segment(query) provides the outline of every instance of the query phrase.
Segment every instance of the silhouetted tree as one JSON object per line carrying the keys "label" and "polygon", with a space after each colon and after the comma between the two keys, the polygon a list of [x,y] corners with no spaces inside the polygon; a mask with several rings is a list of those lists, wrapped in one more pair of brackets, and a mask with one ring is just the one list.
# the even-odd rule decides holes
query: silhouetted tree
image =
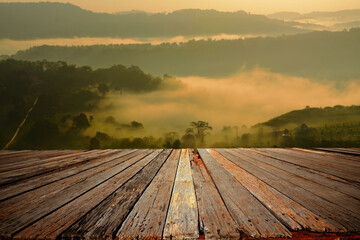
{"label": "silhouetted tree", "polygon": [[173,144],[172,147],[172,148],[177,149],[179,149],[181,147],[181,143],[179,139],[176,139]]}
{"label": "silhouetted tree", "polygon": [[144,128],[143,124],[135,121],[132,121],[130,124],[131,128],[135,130],[143,130]]}
{"label": "silhouetted tree", "polygon": [[200,141],[200,145],[203,146],[205,145],[205,139],[206,135],[209,135],[212,128],[209,124],[208,122],[202,121],[198,121],[196,122],[191,122],[190,125],[195,131],[195,136],[198,141]]}
{"label": "silhouetted tree", "polygon": [[109,92],[109,88],[107,84],[103,83],[100,83],[98,87],[98,91],[102,94],[103,98],[106,94],[107,93]]}
{"label": "silhouetted tree", "polygon": [[82,113],[81,114],[73,118],[73,122],[75,127],[79,129],[85,129],[90,127],[90,124],[86,115],[87,114]]}
{"label": "silhouetted tree", "polygon": [[182,146],[186,148],[196,148],[195,134],[193,128],[187,128],[186,131],[185,135],[183,135],[181,139],[182,141]]}

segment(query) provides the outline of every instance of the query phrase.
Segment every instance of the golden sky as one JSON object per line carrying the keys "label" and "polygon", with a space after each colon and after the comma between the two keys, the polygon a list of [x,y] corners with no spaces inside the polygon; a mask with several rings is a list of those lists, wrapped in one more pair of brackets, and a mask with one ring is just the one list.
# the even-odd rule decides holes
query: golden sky
{"label": "golden sky", "polygon": [[[98,12],[113,12],[133,10],[142,10],[152,12],[156,12],[173,11],[179,9],[189,8],[216,9],[222,11],[233,11],[242,10],[253,13],[266,14],[281,11],[295,11],[303,13],[313,11],[334,11],[338,10],[360,8],[360,0],[46,0],[44,1],[57,2],[68,2],[79,6],[82,8]],[[0,0],[0,2],[18,2],[19,0]],[[34,0],[20,0],[23,2],[34,2]]]}

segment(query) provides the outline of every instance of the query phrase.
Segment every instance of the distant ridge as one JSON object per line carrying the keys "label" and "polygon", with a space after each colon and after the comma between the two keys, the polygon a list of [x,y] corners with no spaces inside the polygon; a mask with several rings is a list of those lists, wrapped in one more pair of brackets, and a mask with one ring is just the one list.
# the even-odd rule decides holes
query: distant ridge
{"label": "distant ridge", "polygon": [[306,29],[321,30],[330,30],[335,31],[342,30],[345,28],[360,27],[360,9],[346,9],[348,10],[343,10],[331,12],[328,11],[326,12],[319,11],[302,14],[295,12],[279,12],[267,15],[268,18],[286,21],[307,23],[312,23],[312,25],[306,25]]}
{"label": "distant ridge", "polygon": [[17,52],[12,58],[16,59],[33,61],[46,59],[50,61],[65,61],[72,64],[87,65],[96,68],[107,67],[117,64],[122,64],[127,66],[136,65],[148,72],[160,75],[166,73],[177,76],[187,76],[194,75],[210,77],[226,76],[236,73],[243,65],[250,69],[257,67],[268,69],[274,72],[326,81],[331,80],[341,85],[347,82],[345,80],[359,80],[360,72],[359,64],[360,60],[360,28],[346,31],[332,32],[328,31],[316,32],[276,37],[264,37],[229,40],[201,40],[197,41],[193,40],[187,42],[176,44],[165,43],[160,45],[143,44],[115,45],[69,46],[40,46]]}
{"label": "distant ridge", "polygon": [[270,18],[272,18],[284,20],[295,20],[309,18],[321,18],[325,17],[340,18],[351,18],[355,17],[359,18],[360,16],[360,9],[344,9],[346,10],[332,11],[316,11],[302,14],[297,12],[291,12],[285,11],[272,13],[267,15]]}
{"label": "distant ridge", "polygon": [[0,38],[19,39],[54,38],[89,37],[121,37],[125,38],[132,37],[170,37],[182,35],[187,36],[214,35],[223,33],[228,34],[258,34],[277,35],[302,32],[306,31],[297,28],[298,23],[286,22],[279,20],[269,18],[263,15],[259,15],[249,14],[242,11],[232,12],[221,12],[214,10],[187,9],[166,13],[147,14],[139,11],[122,12],[114,14],[92,12],[71,4],[43,2],[37,3],[0,3]]}

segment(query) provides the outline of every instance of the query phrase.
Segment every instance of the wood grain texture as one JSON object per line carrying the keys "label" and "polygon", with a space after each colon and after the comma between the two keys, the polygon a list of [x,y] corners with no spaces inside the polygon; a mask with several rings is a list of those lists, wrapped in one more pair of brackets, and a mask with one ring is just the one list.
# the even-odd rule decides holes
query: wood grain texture
{"label": "wood grain texture", "polygon": [[12,156],[25,153],[27,152],[28,153],[34,151],[32,150],[0,150],[0,161],[1,163],[2,157],[12,155]]}
{"label": "wood grain texture", "polygon": [[[0,172],[4,172],[22,168],[29,167],[36,165],[42,164],[44,163],[58,160],[62,158],[77,156],[82,154],[86,152],[82,151],[60,151],[62,152],[53,153],[49,153],[39,156],[26,159],[25,159],[21,161],[16,161],[15,162],[13,158],[11,158],[5,163],[1,164],[0,168]],[[57,152],[55,151],[50,151],[53,152]]]}
{"label": "wood grain texture", "polygon": [[209,151],[212,156],[244,186],[272,212],[278,219],[292,231],[307,230],[317,232],[322,232],[329,231],[333,232],[337,230],[333,225],[325,221],[296,202],[282,194],[270,186],[249,173],[225,158],[214,150],[210,149]]}
{"label": "wood grain texture", "polygon": [[121,239],[161,239],[166,218],[167,211],[169,206],[171,195],[176,173],[181,151],[182,150],[174,150],[171,154],[151,183],[142,195],[123,223],[120,229],[116,235]]}
{"label": "wood grain texture", "polygon": [[221,149],[217,149],[218,152],[231,161],[245,170],[258,178],[293,200],[297,202],[315,214],[321,217],[326,221],[335,226],[337,232],[356,231],[360,230],[359,220],[357,216],[349,217],[353,215],[353,213],[321,198],[304,189],[284,180],[267,170],[260,167],[256,164],[251,163],[252,159],[244,155],[237,156],[230,153],[231,150]]}
{"label": "wood grain texture", "polygon": [[[292,183],[332,203],[336,204],[341,207],[345,208],[353,212],[354,216],[355,215],[360,212],[360,201],[357,199],[328,187],[321,185],[314,181],[309,180],[308,178],[304,178],[301,174],[299,175],[294,174],[280,168],[269,163],[263,160],[267,158],[266,156],[257,154],[258,153],[252,150],[244,149],[242,150],[229,150],[248,156],[250,161],[254,164],[261,168],[271,172],[279,177],[284,181]],[[360,189],[358,188],[352,188],[359,193]],[[271,160],[276,160],[272,158]]]}
{"label": "wood grain texture", "polygon": [[172,194],[169,208],[164,229],[163,237],[167,239],[194,239],[199,238],[198,211],[194,187],[191,171],[190,163],[189,158],[188,149],[182,149],[179,164],[177,170],[176,177]]}
{"label": "wood grain texture", "polygon": [[[283,170],[310,181],[317,183],[321,185],[356,198],[360,201],[360,187],[344,179],[308,168],[288,162],[280,160],[274,157],[271,158],[267,156],[262,155],[258,158],[256,154],[252,154],[253,157],[257,157],[256,160],[269,164],[279,169]],[[241,152],[246,154],[247,149],[242,149]],[[249,149],[250,152],[255,152],[251,149]]]}
{"label": "wood grain texture", "polygon": [[[13,215],[17,212],[20,214],[25,211],[29,210],[29,208],[36,207],[41,202],[45,203],[50,199],[60,195],[64,189],[68,191],[73,188],[77,188],[78,184],[84,184],[84,181],[90,185],[85,185],[85,189],[91,187],[91,181],[101,174],[100,176],[104,176],[111,171],[109,169],[129,159],[143,154],[143,151],[138,152],[134,152],[131,154],[121,157],[121,153],[117,154],[117,153],[106,156],[108,155],[98,158],[108,163],[89,169],[82,172],[73,176],[57,181],[53,183],[22,194],[4,201],[0,202],[0,217],[4,218],[4,219],[11,215]],[[74,192],[73,195],[77,196],[77,192]]]}
{"label": "wood grain texture", "polygon": [[55,183],[46,186],[0,203],[0,217],[2,221],[0,225],[0,233],[4,236],[9,236],[38,220],[55,210],[80,196],[86,192],[108,180],[126,168],[152,152],[152,150],[139,150],[141,152],[132,157],[133,162],[129,163],[128,159],[130,158],[131,154],[120,158],[105,165],[92,169]]}
{"label": "wood grain texture", "polygon": [[333,159],[326,158],[320,157],[309,156],[308,154],[296,151],[292,151],[285,149],[257,149],[257,151],[265,155],[274,157],[288,162],[312,169],[332,175],[351,181],[360,182],[360,175],[359,166],[349,166]]}
{"label": "wood grain texture", "polygon": [[322,232],[322,236],[344,237],[356,233],[360,233],[360,181],[360,157],[355,155],[360,149],[351,149],[333,148],[329,151],[310,149],[241,149],[199,149],[202,159],[191,150],[117,149],[83,151],[81,150],[0,151],[0,239],[32,240],[91,239],[192,239],[231,239],[298,236],[302,232]]}
{"label": "wood grain texture", "polygon": [[349,170],[349,169],[353,170],[355,169],[359,170],[360,166],[358,161],[353,161],[356,159],[360,159],[360,158],[357,157],[344,154],[339,155],[337,154],[330,154],[328,153],[324,159],[323,155],[316,152],[310,150],[304,149],[300,151],[296,148],[293,149],[279,149],[275,151],[279,152],[283,152],[285,154],[290,155],[288,154],[293,155],[293,154],[301,157],[304,157],[313,161],[318,162],[324,164],[328,164],[327,163],[331,166],[338,169],[342,169],[345,171]]}
{"label": "wood grain texture", "polygon": [[200,228],[204,234],[206,239],[240,239],[240,233],[239,226],[235,222],[228,211],[218,191],[204,165],[203,161],[196,156],[194,160],[195,161],[191,161],[191,166],[199,212],[199,218]]}
{"label": "wood grain texture", "polygon": [[[0,172],[3,172],[8,170],[9,167],[11,171],[11,167],[13,168],[17,166],[20,168],[25,164],[30,163],[38,163],[42,161],[45,161],[50,158],[65,155],[74,152],[76,152],[72,150],[40,150],[42,151],[31,152],[24,154],[16,156],[11,156],[4,160],[1,156],[2,160],[0,162]],[[79,152],[85,152],[83,151],[76,151]]]}
{"label": "wood grain texture", "polygon": [[[31,225],[14,236],[14,239],[54,239],[59,238],[62,232],[63,232],[82,218],[86,214],[99,204],[118,189],[126,182],[136,174],[159,154],[162,150],[157,150],[131,165],[107,181],[89,191],[78,198],[55,211]],[[131,164],[131,159],[126,163]]]}
{"label": "wood grain texture", "polygon": [[338,152],[330,151],[326,151],[319,149],[311,149],[295,148],[291,148],[289,149],[294,150],[302,152],[308,152],[316,154],[326,158],[329,156],[334,157],[346,159],[354,161],[360,161],[360,156],[358,156],[350,154],[345,154]]}
{"label": "wood grain texture", "polygon": [[0,160],[0,164],[7,163],[10,158],[12,159],[11,161],[13,162],[19,160],[28,159],[32,157],[42,153],[43,152],[48,152],[50,151],[42,150],[43,151],[37,150],[31,150],[33,151],[28,150],[25,150],[21,151],[12,151],[12,152],[1,155]]}
{"label": "wood grain texture", "polygon": [[72,239],[110,239],[114,237],[122,223],[144,191],[147,186],[148,186],[172,151],[170,150],[163,150],[161,153],[126,183],[109,196],[90,212],[87,214],[79,221],[63,233],[63,238],[67,239],[71,238]]}
{"label": "wood grain texture", "polygon": [[85,153],[80,156],[78,156],[67,158],[66,157],[58,161],[47,163],[41,164],[37,164],[33,166],[28,167],[0,173],[0,186],[6,185],[26,179],[32,177],[36,177],[42,174],[53,173],[51,172],[57,171],[62,168],[68,168],[73,166],[77,164],[83,164],[102,156],[103,155],[110,154],[117,150],[106,150],[104,151],[96,151],[88,153]]}
{"label": "wood grain texture", "polygon": [[244,232],[248,234],[249,236],[257,238],[274,237],[291,237],[290,231],[275,217],[272,214],[268,209],[263,206],[261,202],[257,199],[233,176],[227,171],[204,149],[200,149],[199,152],[204,163],[222,197],[229,212],[233,218]]}
{"label": "wood grain texture", "polygon": [[112,157],[106,158],[100,157],[96,158],[92,161],[88,162],[85,164],[77,165],[70,168],[63,168],[51,174],[41,175],[35,178],[26,179],[17,183],[8,185],[4,187],[0,188],[0,202],[5,200],[19,195],[38,188],[67,178],[86,171],[92,168],[106,164],[111,161],[124,156],[132,153],[137,150],[118,150],[114,153],[116,154],[116,158]]}
{"label": "wood grain texture", "polygon": [[347,148],[314,148],[317,150],[328,152],[339,153],[352,155],[356,156],[360,156],[360,149],[356,148],[351,149]]}

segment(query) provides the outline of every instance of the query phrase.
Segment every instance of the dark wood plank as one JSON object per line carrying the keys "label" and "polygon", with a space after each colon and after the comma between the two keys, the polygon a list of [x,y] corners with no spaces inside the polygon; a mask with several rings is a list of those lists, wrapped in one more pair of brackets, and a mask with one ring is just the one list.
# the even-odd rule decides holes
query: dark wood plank
{"label": "dark wood plank", "polygon": [[360,223],[357,216],[352,216],[353,213],[321,198],[314,194],[289,182],[283,180],[271,172],[261,168],[249,162],[248,163],[249,157],[242,155],[241,157],[233,155],[224,149],[217,149],[218,152],[237,165],[280,192],[303,206],[315,214],[319,216],[337,228],[337,232],[352,231],[360,231]]}
{"label": "dark wood plank", "polygon": [[119,158],[115,161],[112,161],[105,165],[100,166],[55,183],[51,184],[0,203],[0,217],[2,221],[0,225],[0,236],[8,237],[38,220],[55,210],[75,199],[90,190],[105,182],[134,163],[153,152],[153,150],[139,150],[139,153],[131,157],[132,154]]}
{"label": "dark wood plank", "polygon": [[97,167],[91,168],[73,176],[36,189],[6,200],[1,202],[0,203],[0,217],[4,218],[15,213],[19,211],[26,211],[29,207],[29,205],[34,206],[40,202],[52,197],[62,191],[82,183],[85,180],[95,177],[101,173],[108,171],[113,167],[118,165],[135,157],[138,161],[138,155],[144,156],[149,152],[145,150],[139,150],[126,155],[121,157],[121,153],[117,153],[109,155],[105,155],[98,158],[102,161],[105,161],[106,163]]}
{"label": "dark wood plank", "polygon": [[217,188],[218,189],[225,204],[229,212],[233,218],[245,233],[252,237],[258,238],[275,237],[291,237],[291,233],[268,209],[264,207],[262,203],[256,198],[233,176],[227,171],[204,149],[199,149],[200,155]]}
{"label": "dark wood plank", "polygon": [[79,221],[64,232],[63,236],[64,239],[72,238],[110,239],[114,237],[122,223],[134,205],[161,167],[171,152],[171,150],[165,150],[161,153],[145,167],[126,183],[118,189]]}
{"label": "dark wood plank", "polygon": [[21,154],[32,151],[33,150],[0,150],[0,159],[1,161],[3,157],[13,155],[13,156],[19,154]]}
{"label": "dark wood plank", "polygon": [[69,168],[77,165],[78,164],[83,164],[88,162],[99,157],[114,153],[117,150],[105,150],[103,151],[99,151],[87,152],[75,157],[65,157],[58,161],[42,164],[37,165],[7,172],[0,173],[0,186],[18,182],[19,181],[36,176],[37,177],[43,174],[47,174],[58,170],[64,168]]}
{"label": "dark wood plank", "polygon": [[164,229],[163,238],[168,239],[194,239],[199,238],[198,216],[198,212],[197,205],[190,164],[189,157],[188,149],[182,149],[179,164],[177,170],[176,177],[172,194],[169,208]]}
{"label": "dark wood plank", "polygon": [[307,230],[317,232],[332,232],[336,231],[336,227],[322,219],[296,202],[276,190],[269,185],[265,183],[246,171],[225,158],[213,149],[209,149],[208,152],[228,171],[246,188],[267,208],[286,226],[292,231]]}
{"label": "dark wood plank", "polygon": [[126,164],[130,165],[125,169],[107,181],[85,193],[78,198],[74,200],[31,225],[14,236],[14,239],[56,239],[61,237],[60,235],[67,229],[78,221],[95,207],[101,203],[101,202],[118,189],[158,155],[160,154],[161,150],[155,150],[155,151],[137,162],[129,160]]}
{"label": "dark wood plank", "polygon": [[[284,170],[270,164],[265,161],[266,156],[258,154],[256,151],[252,150],[244,149],[240,150],[228,149],[229,152],[235,154],[242,154],[236,156],[241,156],[245,155],[249,157],[248,162],[255,164],[260,168],[271,172],[278,177],[284,181],[290,182],[318,196],[343,208],[345,208],[353,212],[354,215],[360,212],[360,201],[357,199],[328,187],[318,184],[318,183],[297,175]],[[359,192],[360,192],[360,189],[355,189]]]}
{"label": "dark wood plank", "polygon": [[337,148],[315,148],[313,149],[327,152],[330,152],[346,154],[357,156],[360,156],[360,150],[356,149]]}
{"label": "dark wood plank", "polygon": [[0,160],[0,167],[1,169],[9,165],[13,165],[14,166],[18,164],[21,164],[25,162],[31,161],[35,159],[39,161],[42,159],[47,159],[45,158],[60,155],[66,153],[71,152],[71,150],[42,150],[40,151],[33,151],[25,153],[20,155],[14,156],[8,156],[5,160],[3,157],[1,162]]}
{"label": "dark wood plank", "polygon": [[313,151],[315,150],[307,149],[296,148],[292,148],[290,149],[279,149],[284,153],[293,155],[294,154],[308,158],[308,157],[318,162],[327,163],[336,167],[336,168],[343,167],[344,169],[345,170],[349,168],[353,168],[360,169],[360,165],[359,161],[354,161],[356,160],[360,160],[360,157],[353,156],[344,154],[339,154],[327,152]]}
{"label": "dark wood plank", "polygon": [[[292,151],[290,154],[288,151],[284,151],[284,149],[255,149],[260,153],[267,156],[275,158],[305,167],[312,169],[332,175],[341,178],[345,179],[349,181],[360,182],[360,172],[356,169],[349,167],[345,166],[341,166],[339,163],[335,164],[327,161],[322,158],[315,159],[305,155],[302,153],[297,153],[297,151]],[[320,159],[320,161],[316,161]]]}
{"label": "dark wood plank", "polygon": [[302,152],[306,152],[318,155],[319,156],[327,157],[331,157],[350,160],[351,161],[355,161],[360,162],[360,156],[350,155],[334,152],[323,151],[314,149],[293,148],[290,149]]}
{"label": "dark wood plank", "polygon": [[272,166],[290,173],[302,178],[316,183],[339,192],[343,193],[360,200],[360,187],[357,185],[351,182],[335,176],[331,175],[298,165],[288,162],[262,155],[258,155],[258,153],[252,149],[242,149],[241,151],[237,150],[239,153],[246,154],[247,152],[254,153],[247,156],[251,156],[262,162],[272,165]]}
{"label": "dark wood plank", "polygon": [[191,165],[192,173],[194,181],[197,203],[198,203],[200,228],[204,234],[206,239],[241,239],[239,227],[235,222],[228,211],[218,191],[204,165],[203,161],[195,156],[193,161],[191,161]]}
{"label": "dark wood plank", "polygon": [[13,162],[1,165],[0,170],[0,172],[4,172],[9,171],[16,169],[19,169],[29,167],[36,165],[42,164],[53,161],[56,161],[63,158],[76,156],[79,155],[83,154],[85,152],[82,150],[78,151],[69,151],[57,152],[56,154],[52,153],[45,154],[40,156],[34,157],[21,161]]}
{"label": "dark wood plank", "polygon": [[164,164],[149,186],[141,196],[121,226],[120,230],[116,234],[119,239],[161,239],[168,209],[177,168],[180,156],[181,150],[174,150]]}
{"label": "dark wood plank", "polygon": [[110,158],[96,157],[91,161],[84,164],[74,166],[70,168],[62,168],[52,174],[42,175],[38,177],[23,180],[14,184],[4,186],[4,187],[0,188],[0,202],[10,198],[14,197],[32,190],[66,178],[70,177],[87,170],[107,163],[116,159],[117,158],[127,155],[137,150],[132,150],[128,149],[126,150],[118,150],[114,152],[114,156],[116,153],[116,158],[112,157]]}
{"label": "dark wood plank", "polygon": [[20,151],[12,151],[8,154],[5,154],[0,157],[0,164],[5,163],[7,163],[7,160],[11,158],[16,158],[20,156],[29,156],[38,154],[38,153],[42,151],[38,150],[22,150]]}

